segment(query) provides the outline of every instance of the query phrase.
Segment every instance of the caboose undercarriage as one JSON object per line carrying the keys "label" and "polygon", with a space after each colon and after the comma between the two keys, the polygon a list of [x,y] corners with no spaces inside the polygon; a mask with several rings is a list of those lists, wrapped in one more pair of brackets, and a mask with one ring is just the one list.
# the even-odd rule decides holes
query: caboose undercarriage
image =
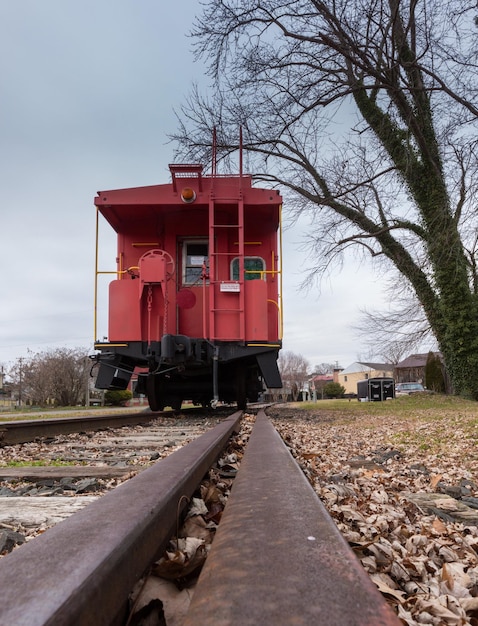
{"label": "caboose undercarriage", "polygon": [[99,364],[96,388],[124,390],[130,384],[135,368],[139,368],[135,393],[146,395],[152,410],[160,410],[168,406],[179,410],[183,401],[189,400],[198,405],[213,406],[218,402],[235,403],[243,410],[247,403],[257,401],[261,392],[266,388],[281,387],[281,380],[277,365],[277,357],[280,344],[270,345],[243,345],[233,342],[215,343],[199,338],[192,338],[182,335],[164,335],[159,343],[132,342],[126,345],[108,344],[96,345],[103,351],[95,357]]}

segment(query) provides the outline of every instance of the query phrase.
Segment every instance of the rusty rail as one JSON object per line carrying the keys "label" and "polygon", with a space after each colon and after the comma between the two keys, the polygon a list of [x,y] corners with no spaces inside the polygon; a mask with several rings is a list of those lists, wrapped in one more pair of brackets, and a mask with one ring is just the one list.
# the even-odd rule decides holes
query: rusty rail
{"label": "rusty rail", "polygon": [[200,437],[69,518],[0,560],[0,626],[92,626],[103,626],[124,623],[128,595],[136,582],[165,548],[175,528],[180,505],[186,504],[184,496],[190,497],[208,470],[224,448],[232,432],[237,429],[242,413],[237,412]]}
{"label": "rusty rail", "polygon": [[302,625],[321,624],[329,626],[397,626],[402,623],[385,601],[341,535],[297,464],[264,413],[259,413],[238,474],[236,478],[209,555],[195,591],[184,626],[203,624],[248,626],[286,624]]}
{"label": "rusty rail", "polygon": [[148,411],[123,414],[99,415],[72,417],[58,417],[49,419],[27,420],[10,421],[0,422],[0,447],[33,441],[39,437],[49,437],[80,432],[85,432],[120,426],[146,424],[158,416]]}

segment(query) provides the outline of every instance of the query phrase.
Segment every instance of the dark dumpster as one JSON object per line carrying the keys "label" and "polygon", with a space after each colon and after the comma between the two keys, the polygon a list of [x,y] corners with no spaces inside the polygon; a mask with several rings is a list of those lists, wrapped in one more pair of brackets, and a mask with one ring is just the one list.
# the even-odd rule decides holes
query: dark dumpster
{"label": "dark dumpster", "polygon": [[359,401],[383,401],[389,399],[393,399],[395,396],[394,379],[386,377],[377,377],[359,381],[357,384],[357,396]]}

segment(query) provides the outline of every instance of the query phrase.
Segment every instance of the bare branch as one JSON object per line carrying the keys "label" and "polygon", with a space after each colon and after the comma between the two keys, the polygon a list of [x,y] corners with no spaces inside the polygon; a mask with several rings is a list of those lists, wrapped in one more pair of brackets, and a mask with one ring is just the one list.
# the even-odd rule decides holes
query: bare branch
{"label": "bare branch", "polygon": [[181,111],[181,126],[175,137],[183,154],[209,158],[212,127],[219,127],[220,158],[226,163],[236,158],[238,127],[244,129],[244,149],[255,178],[283,188],[291,218],[306,214],[310,218],[311,232],[306,240],[311,254],[310,280],[341,265],[344,251],[353,247],[387,269],[396,268],[438,342],[457,390],[478,399],[478,347],[477,250],[478,214],[476,210],[478,170],[476,150],[478,122],[478,88],[476,82],[478,42],[473,5],[463,0],[333,0],[208,0],[193,30],[197,56],[207,61],[214,83],[208,99],[195,92]]}

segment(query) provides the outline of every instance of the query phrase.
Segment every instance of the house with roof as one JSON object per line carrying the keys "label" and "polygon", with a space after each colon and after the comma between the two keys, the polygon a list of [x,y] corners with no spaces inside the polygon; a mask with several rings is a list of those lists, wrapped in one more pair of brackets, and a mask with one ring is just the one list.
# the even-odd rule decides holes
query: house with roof
{"label": "house with roof", "polygon": [[345,389],[346,394],[357,394],[357,382],[371,378],[382,377],[393,377],[394,369],[393,364],[376,363],[366,362],[355,362],[350,365],[338,373],[338,381]]}
{"label": "house with roof", "polygon": [[[394,372],[395,383],[410,382],[420,382],[427,388],[426,373],[426,366],[430,354],[433,354],[439,357],[442,367],[442,372],[446,393],[451,393],[451,385],[446,370],[441,353],[437,352],[433,353],[427,353],[412,354],[395,365]],[[428,387],[433,388],[429,380]]]}
{"label": "house with roof", "polygon": [[334,378],[334,373],[328,374],[317,374],[308,380],[309,386],[309,392],[311,397],[319,398],[324,396],[324,389],[325,385],[331,382],[338,382]]}
{"label": "house with roof", "polygon": [[424,383],[425,377],[425,370],[428,356],[428,352],[423,354],[414,354],[407,357],[395,365],[394,371],[395,383],[410,382],[417,382]]}

